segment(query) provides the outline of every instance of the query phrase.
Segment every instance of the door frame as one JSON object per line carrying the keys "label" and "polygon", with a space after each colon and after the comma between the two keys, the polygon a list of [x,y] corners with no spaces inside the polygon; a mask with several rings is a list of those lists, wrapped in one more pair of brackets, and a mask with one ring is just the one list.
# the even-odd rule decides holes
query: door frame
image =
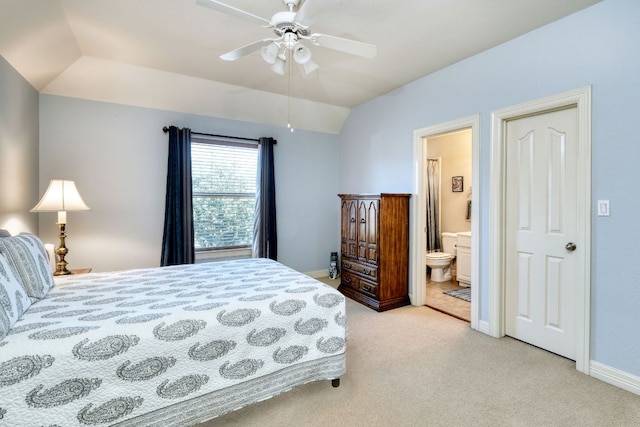
{"label": "door frame", "polygon": [[505,160],[506,148],[506,125],[508,121],[528,116],[542,114],[556,110],[570,108],[577,108],[578,145],[577,154],[577,195],[578,231],[583,237],[584,249],[581,261],[584,266],[577,274],[577,283],[575,299],[576,331],[576,370],[589,375],[590,348],[590,324],[591,218],[591,86],[574,90],[497,110],[492,113],[490,172],[489,257],[488,288],[489,334],[495,337],[503,337],[505,333],[505,230],[506,208],[505,204],[506,170]]}
{"label": "door frame", "polygon": [[472,130],[472,184],[477,189],[472,192],[472,247],[471,280],[475,285],[471,287],[471,328],[479,330],[479,309],[480,299],[479,266],[480,226],[479,191],[480,187],[479,166],[479,147],[480,115],[476,114],[471,116],[415,130],[414,135],[413,153],[414,175],[414,188],[411,203],[412,218],[410,237],[411,241],[410,266],[410,298],[413,305],[420,306],[425,305],[426,301],[426,241],[425,229],[426,219],[426,181],[425,166],[428,156],[426,138],[468,129]]}

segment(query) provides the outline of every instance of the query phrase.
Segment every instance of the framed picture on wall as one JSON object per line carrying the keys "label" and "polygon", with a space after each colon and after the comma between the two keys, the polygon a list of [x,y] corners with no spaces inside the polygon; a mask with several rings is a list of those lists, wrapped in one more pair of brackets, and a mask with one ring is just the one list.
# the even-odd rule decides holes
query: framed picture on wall
{"label": "framed picture on wall", "polygon": [[452,192],[463,192],[463,176],[453,176],[452,179]]}

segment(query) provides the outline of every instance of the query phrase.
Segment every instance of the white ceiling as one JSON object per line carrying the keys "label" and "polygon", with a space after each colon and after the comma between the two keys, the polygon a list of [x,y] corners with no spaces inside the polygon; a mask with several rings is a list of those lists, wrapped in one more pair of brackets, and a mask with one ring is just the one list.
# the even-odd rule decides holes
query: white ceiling
{"label": "white ceiling", "polygon": [[[218,59],[221,54],[260,39],[273,37],[273,31],[241,18],[228,15],[197,5],[194,0],[0,0],[0,54],[38,90],[42,92],[286,126],[288,79],[273,72],[257,52],[233,62]],[[321,67],[310,79],[297,72],[292,73],[291,91],[300,128],[338,133],[350,109],[407,83],[598,2],[594,0],[307,0],[312,31],[371,43],[378,46],[378,55],[371,60],[320,47],[311,46],[313,58]],[[281,0],[224,0],[227,4],[268,19],[276,12],[286,10]]]}

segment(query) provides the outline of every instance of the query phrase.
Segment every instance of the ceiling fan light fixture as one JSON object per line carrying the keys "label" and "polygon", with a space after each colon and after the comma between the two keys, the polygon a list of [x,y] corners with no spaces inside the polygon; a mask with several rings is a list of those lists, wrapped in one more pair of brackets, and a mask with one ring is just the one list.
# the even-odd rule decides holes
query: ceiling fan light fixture
{"label": "ceiling fan light fixture", "polygon": [[296,33],[292,32],[287,32],[282,36],[283,38],[284,45],[287,49],[292,50],[298,43],[298,36]]}
{"label": "ceiling fan light fixture", "polygon": [[277,43],[273,42],[268,45],[263,47],[261,51],[261,56],[267,63],[271,64],[275,63],[279,53],[280,48]]}
{"label": "ceiling fan light fixture", "polygon": [[280,75],[285,75],[285,66],[286,62],[278,56],[271,67],[271,70]]}
{"label": "ceiling fan light fixture", "polygon": [[307,76],[312,73],[319,68],[318,64],[311,60],[310,60],[304,64],[303,65],[304,72]]}
{"label": "ceiling fan light fixture", "polygon": [[294,48],[293,53],[293,57],[296,62],[303,65],[308,63],[311,59],[311,52],[309,48],[300,43],[297,43]]}

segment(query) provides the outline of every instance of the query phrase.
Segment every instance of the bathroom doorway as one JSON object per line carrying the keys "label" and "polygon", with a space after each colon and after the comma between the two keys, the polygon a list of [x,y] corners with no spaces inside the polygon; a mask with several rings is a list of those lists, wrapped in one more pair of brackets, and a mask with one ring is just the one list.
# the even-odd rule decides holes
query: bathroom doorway
{"label": "bathroom doorway", "polygon": [[[469,117],[414,131],[414,148],[415,196],[413,202],[411,236],[413,242],[411,246],[411,296],[413,305],[427,305],[437,308],[443,301],[437,301],[444,297],[451,300],[464,310],[441,310],[470,322],[472,328],[479,329],[479,288],[477,267],[478,237],[476,228],[478,211],[477,196],[473,185],[478,185],[479,146],[478,141],[479,115]],[[427,242],[429,238],[427,234],[428,202],[429,198],[427,164],[428,158],[440,158],[440,175],[441,179],[439,195],[439,248],[442,253],[442,233],[457,235],[466,232],[467,251],[464,256],[467,264],[465,282],[469,290],[470,302],[443,294],[443,292],[459,288],[458,255],[450,266],[450,271],[444,273],[438,282],[427,284],[427,274],[434,274],[427,269]],[[460,157],[455,154],[456,139],[461,146],[466,144],[468,151]]]}
{"label": "bathroom doorway", "polygon": [[470,323],[471,314],[470,303],[470,263],[466,261],[458,262],[457,239],[458,233],[471,233],[471,201],[473,184],[472,177],[472,130],[468,128],[436,135],[424,137],[422,142],[426,145],[427,159],[425,164],[426,186],[425,194],[426,204],[426,288],[426,306]]}

